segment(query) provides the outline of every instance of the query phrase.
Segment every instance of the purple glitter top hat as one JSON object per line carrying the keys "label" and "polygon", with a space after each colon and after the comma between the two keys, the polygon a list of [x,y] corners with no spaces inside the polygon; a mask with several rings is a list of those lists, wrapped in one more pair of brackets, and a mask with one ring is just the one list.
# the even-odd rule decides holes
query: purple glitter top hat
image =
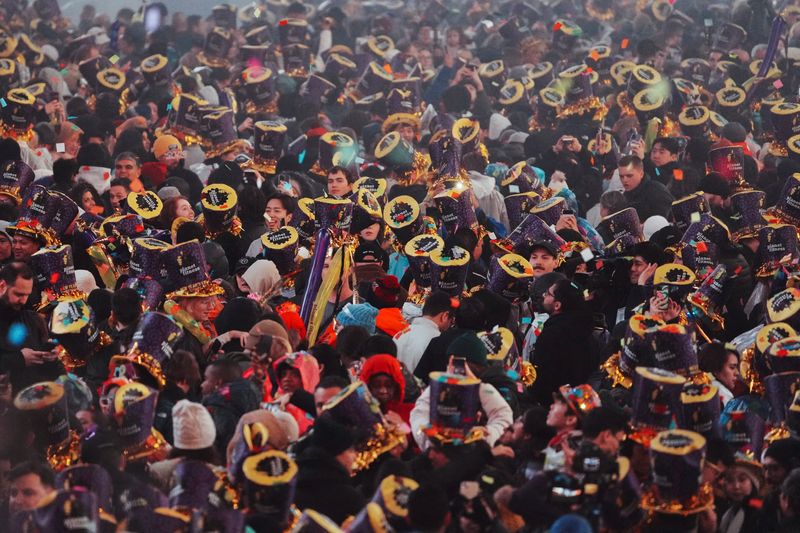
{"label": "purple glitter top hat", "polygon": [[435,250],[441,251],[444,247],[444,240],[439,236],[435,234],[421,234],[413,237],[405,244],[404,249],[405,254],[409,262],[409,268],[416,284],[420,288],[430,288],[432,284],[431,275],[431,265],[430,254]]}
{"label": "purple glitter top hat", "polygon": [[243,481],[242,503],[251,515],[267,516],[272,518],[279,524],[285,523],[289,519],[291,506],[294,499],[298,468],[294,460],[285,453],[278,450],[267,450],[251,454],[245,458],[242,465]]}
{"label": "purple glitter top hat", "polygon": [[227,58],[233,42],[232,35],[227,29],[216,26],[206,35],[202,50],[197,56],[199,61],[205,65],[214,68],[223,68],[227,63]]}
{"label": "purple glitter top hat", "polygon": [[35,178],[34,172],[31,167],[21,160],[8,160],[0,165],[0,195],[11,198],[15,204],[19,205],[27,189],[33,182]]}
{"label": "purple glitter top hat", "polygon": [[135,290],[141,298],[144,311],[156,311],[160,306],[163,300],[164,292],[163,287],[158,280],[150,278],[129,277],[123,282],[122,287]]}
{"label": "purple glitter top hat", "polygon": [[747,456],[751,454],[755,457],[760,457],[764,440],[766,426],[764,418],[757,413],[752,401],[729,401],[720,417],[720,424],[722,428],[723,438],[734,451],[743,451]]}
{"label": "purple glitter top hat", "polygon": [[528,291],[528,284],[533,275],[533,269],[528,260],[518,254],[506,254],[502,256],[494,255],[491,260],[487,280],[487,288],[491,291],[496,293],[513,302],[527,297]]}
{"label": "purple glitter top hat", "polygon": [[688,226],[692,223],[692,216],[696,213],[699,215],[705,213],[710,213],[710,208],[706,199],[702,192],[696,192],[673,202],[671,208],[672,217],[676,226],[680,229],[685,231]]}
{"label": "purple glitter top hat", "polygon": [[312,104],[317,103],[325,103],[327,95],[336,89],[335,84],[320,76],[313,74],[312,73],[302,85],[300,89],[300,94],[304,103]]}
{"label": "purple glitter top hat", "polygon": [[14,400],[14,405],[18,410],[26,412],[36,433],[36,441],[46,446],[64,443],[69,437],[70,431],[68,417],[67,397],[63,386],[53,382],[40,382],[25,388],[18,393]]}
{"label": "purple glitter top hat", "polygon": [[[171,317],[165,314],[153,312],[143,314],[132,338],[132,343],[126,354],[112,359],[112,365],[117,362],[134,364],[134,371],[139,372],[141,368],[148,373],[162,387],[166,382],[161,365],[165,361],[170,358],[173,352],[173,347],[182,334],[182,328],[173,321]],[[137,376],[128,376],[131,380]]]}
{"label": "purple glitter top hat", "polygon": [[220,153],[232,144],[239,140],[234,121],[234,114],[231,109],[226,108],[205,115],[201,118],[205,138],[212,148],[206,152],[206,157],[212,157]]}
{"label": "purple glitter top hat", "polygon": [[312,55],[311,49],[307,45],[301,44],[294,44],[283,47],[282,52],[284,65],[284,69],[287,75],[300,79],[304,79],[308,74],[309,67],[311,63]]}
{"label": "purple glitter top hat", "polygon": [[526,215],[531,213],[533,208],[540,203],[541,198],[537,193],[530,191],[530,192],[511,194],[505,197],[504,200],[509,220],[510,227],[517,227]]}
{"label": "purple glitter top hat", "polygon": [[754,238],[760,229],[766,225],[767,223],[762,214],[761,209],[763,208],[766,195],[763,191],[757,190],[746,190],[730,195],[731,209],[734,214],[730,217],[729,227],[733,241],[736,241],[747,238]]}
{"label": "purple glitter top hat", "polygon": [[222,183],[214,183],[203,188],[201,195],[201,200],[203,223],[207,233],[214,234],[226,231],[235,231],[232,227],[236,220],[236,214],[238,210],[238,196],[235,190],[231,187]]}
{"label": "purple glitter top hat", "polygon": [[297,269],[295,259],[299,242],[299,235],[296,229],[290,226],[285,226],[276,230],[262,235],[261,239],[263,254],[264,258],[273,262],[282,276],[292,273]]}
{"label": "purple glitter top hat", "polygon": [[554,231],[540,218],[536,214],[531,214],[524,218],[520,224],[505,238],[497,241],[492,241],[495,246],[508,252],[513,252],[524,256],[529,254],[531,247],[537,244],[546,243],[550,249],[557,253],[565,243],[563,239]]}
{"label": "purple glitter top hat", "polygon": [[474,378],[438,372],[433,372],[430,376],[430,426],[423,430],[428,437],[437,441],[441,444],[465,444],[479,440],[483,437],[482,431],[473,429],[477,424],[478,411],[480,407],[479,391],[480,381]]}
{"label": "purple glitter top hat", "polygon": [[453,235],[460,228],[468,228],[475,230],[478,225],[477,216],[474,208],[472,204],[472,190],[464,188],[463,184],[457,183],[455,187],[442,192],[434,197],[435,204],[440,214],[443,225],[448,235]]}
{"label": "purple glitter top hat", "polygon": [[487,359],[490,364],[497,364],[507,371],[511,370],[519,374],[521,370],[520,365],[521,361],[513,333],[505,327],[495,326],[492,330],[479,332],[478,337],[484,344],[488,352]]}
{"label": "purple glitter top hat", "polygon": [[352,221],[350,227],[350,232],[356,234],[370,226],[376,223],[383,225],[383,215],[381,206],[373,194],[368,189],[358,189],[354,194],[353,199],[353,203]]}
{"label": "purple glitter top hat", "polygon": [[339,232],[349,232],[352,221],[353,203],[350,199],[341,199],[330,197],[320,197],[314,200],[314,208],[316,225],[317,229],[328,229]]}
{"label": "purple glitter top hat", "polygon": [[206,262],[202,247],[196,239],[169,248],[162,253],[163,266],[167,273],[167,280],[171,291],[166,296],[169,300],[178,297],[207,297],[222,294],[222,288],[210,279],[206,271]]}
{"label": "purple glitter top hat", "polygon": [[500,189],[504,196],[534,192],[541,195],[543,191],[543,187],[534,170],[526,161],[521,161],[510,167],[500,184]]}
{"label": "purple glitter top hat", "polygon": [[324,74],[328,79],[340,79],[347,80],[355,76],[358,71],[358,65],[350,58],[345,55],[337,53],[331,53],[327,58],[325,63]]}
{"label": "purple glitter top hat", "polygon": [[686,376],[698,370],[698,362],[692,333],[682,326],[673,323],[658,327],[652,334],[651,341],[653,346],[655,361],[658,368]]}
{"label": "purple glitter top hat", "polygon": [[636,366],[655,366],[654,350],[652,339],[653,335],[658,328],[666,324],[656,317],[640,314],[635,314],[629,319],[622,345],[619,366],[623,373],[629,378],[633,376]]}
{"label": "purple glitter top hat", "polygon": [[564,198],[559,196],[560,197],[552,197],[541,202],[532,208],[531,212],[545,222],[549,226],[553,226],[557,223],[566,207],[566,201]]}
{"label": "purple glitter top hat", "polygon": [[713,149],[708,152],[708,156],[707,171],[719,173],[726,181],[735,186],[739,184],[745,183],[744,168],[744,159],[745,155],[742,146],[724,146]]}
{"label": "purple glitter top hat", "polygon": [[83,78],[90,84],[96,84],[97,80],[97,74],[102,70],[113,67],[113,65],[108,58],[102,55],[98,55],[82,61],[78,66],[78,68]]}
{"label": "purple glitter top hat", "polygon": [[446,130],[440,130],[431,137],[429,145],[429,152],[431,159],[431,167],[434,172],[435,179],[445,181],[445,183],[452,181],[462,181],[461,154],[461,144]]}
{"label": "purple glitter top hat", "polygon": [[454,246],[447,250],[435,250],[430,253],[432,290],[440,290],[454,296],[459,296],[464,288],[470,262],[470,252],[458,246]]}
{"label": "purple glitter top hat", "polygon": [[682,243],[688,243],[694,241],[701,241],[714,243],[720,245],[727,243],[730,239],[730,232],[726,225],[721,221],[709,213],[702,213],[698,222],[692,222],[686,230],[681,240]]}
{"label": "purple glitter top hat", "polygon": [[129,264],[129,269],[132,276],[143,278],[151,278],[157,280],[162,279],[167,276],[162,264],[162,253],[171,247],[169,245],[160,240],[149,238],[139,238],[132,241],[133,250]]}
{"label": "purple glitter top hat", "polygon": [[83,489],[89,492],[94,493],[97,499],[97,503],[101,510],[108,512],[112,511],[112,501],[113,489],[111,477],[103,467],[95,464],[80,464],[68,468],[58,473],[56,477],[56,488],[66,490]]}
{"label": "purple glitter top hat", "polygon": [[696,432],[679,429],[674,429],[657,434],[650,444],[650,453],[654,479],[654,487],[643,496],[642,505],[645,509],[661,513],[676,514],[685,516],[701,512],[714,506],[713,493],[710,486],[701,484],[703,466],[705,458],[706,439]]}
{"label": "purple glitter top hat", "polygon": [[272,103],[277,94],[276,89],[276,79],[271,68],[263,66],[252,66],[245,69],[242,74],[244,84],[242,88],[244,99],[256,106],[267,106]]}
{"label": "purple glitter top hat", "polygon": [[680,427],[700,434],[707,438],[721,438],[721,429],[719,423],[719,418],[721,410],[721,404],[717,387],[709,384],[700,384],[687,381],[681,394],[682,409],[679,423]]}
{"label": "purple glitter top hat", "polygon": [[116,391],[113,404],[114,422],[117,434],[123,446],[128,450],[144,443],[151,434],[154,419],[158,393],[142,384],[137,382],[131,382],[122,386]]}
{"label": "purple glitter top hat", "polygon": [[410,240],[422,231],[422,221],[420,215],[420,207],[417,201],[411,196],[401,195],[390,200],[386,205],[384,209],[384,220],[400,243],[405,246]]}
{"label": "purple glitter top hat", "polygon": [[77,289],[71,246],[64,245],[57,248],[42,248],[31,256],[30,265],[35,274],[37,289],[41,291],[40,310],[56,302],[73,300],[86,296]]}
{"label": "purple glitter top hat", "polygon": [[680,397],[685,380],[682,376],[663,369],[640,366],[636,368],[634,378],[632,404],[633,413],[631,423],[635,429],[631,438],[647,447],[659,431],[668,429],[676,424],[682,409]]}
{"label": "purple glitter top hat", "polygon": [[638,215],[634,208],[628,208],[603,218],[598,225],[597,229],[605,242],[609,243],[625,236],[632,236],[639,242],[644,240]]}
{"label": "purple glitter top hat", "polygon": [[768,376],[764,379],[765,393],[765,397],[769,403],[770,407],[770,421],[775,427],[785,421],[790,407],[798,390],[800,390],[800,372],[783,372]]}
{"label": "purple glitter top hat", "polygon": [[275,174],[277,161],[281,156],[287,129],[285,125],[276,122],[260,121],[254,125],[255,138],[254,136],[254,154],[250,165],[257,170],[271,174]]}
{"label": "purple glitter top hat", "polygon": [[363,72],[356,86],[355,91],[362,97],[373,95],[379,93],[387,94],[391,88],[392,84],[392,75],[377,63],[372,61]]}
{"label": "purple glitter top hat", "polygon": [[797,228],[792,225],[786,224],[782,225],[769,225],[760,229],[758,233],[759,244],[756,255],[756,277],[770,277],[784,265],[797,262],[800,257],[800,251],[798,247]]}
{"label": "purple glitter top hat", "polygon": [[305,242],[312,238],[315,228],[314,200],[309,198],[302,198],[297,201],[297,206],[292,215],[292,219],[289,223],[290,226],[296,229],[301,240]]}
{"label": "purple glitter top hat", "polygon": [[775,206],[770,210],[770,214],[774,215],[781,221],[785,223],[796,225],[800,224],[800,174],[793,174],[788,177],[782,189],[778,200]]}
{"label": "purple glitter top hat", "polygon": [[203,510],[209,506],[209,498],[214,491],[218,477],[205,461],[185,459],[178,463],[173,474],[174,486],[170,493],[169,502],[170,507],[180,507]]}
{"label": "purple glitter top hat", "polygon": [[711,272],[719,262],[719,253],[718,248],[715,244],[702,241],[688,244],[681,249],[681,259],[684,265],[693,271],[699,279],[703,278]]}

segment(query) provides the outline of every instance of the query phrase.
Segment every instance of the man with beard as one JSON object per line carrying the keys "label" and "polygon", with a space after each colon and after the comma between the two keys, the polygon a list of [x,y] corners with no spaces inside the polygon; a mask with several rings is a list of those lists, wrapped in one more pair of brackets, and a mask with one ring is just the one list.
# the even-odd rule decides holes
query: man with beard
{"label": "man with beard", "polygon": [[48,345],[48,329],[40,315],[30,309],[25,309],[25,305],[33,290],[33,272],[26,264],[18,262],[12,262],[0,268],[0,373],[9,373],[14,393],[28,385],[42,381],[53,380],[64,372],[64,368]]}

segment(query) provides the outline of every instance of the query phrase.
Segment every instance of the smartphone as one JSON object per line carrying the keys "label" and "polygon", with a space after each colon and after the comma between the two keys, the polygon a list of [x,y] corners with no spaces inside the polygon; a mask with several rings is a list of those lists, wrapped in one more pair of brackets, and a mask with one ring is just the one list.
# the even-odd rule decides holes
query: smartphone
{"label": "smartphone", "polygon": [[574,211],[570,209],[564,209],[562,213],[562,216],[574,216]]}
{"label": "smartphone", "polygon": [[453,357],[453,373],[459,375],[466,375],[466,359],[463,357]]}
{"label": "smartphone", "polygon": [[47,339],[49,340],[45,343],[45,347],[43,351],[53,351],[59,344],[58,340],[52,339]]}

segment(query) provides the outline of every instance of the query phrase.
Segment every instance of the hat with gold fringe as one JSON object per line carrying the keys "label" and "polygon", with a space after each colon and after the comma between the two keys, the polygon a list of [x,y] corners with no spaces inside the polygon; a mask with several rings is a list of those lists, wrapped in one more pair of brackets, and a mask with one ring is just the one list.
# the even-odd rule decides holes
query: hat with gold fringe
{"label": "hat with gold fringe", "polygon": [[533,269],[528,260],[517,254],[510,253],[500,256],[494,255],[491,260],[487,280],[487,288],[491,291],[496,293],[513,302],[528,297],[528,284],[533,276]]}
{"label": "hat with gold fringe", "polygon": [[469,180],[461,164],[463,144],[452,135],[451,128],[438,130],[430,139],[428,148],[431,161],[431,168],[433,172],[434,183],[444,183],[445,187],[452,187],[459,183],[464,187],[469,186]]}
{"label": "hat with gold fringe", "polygon": [[698,373],[698,362],[693,333],[680,324],[666,324],[656,327],[650,334],[654,351],[653,355],[657,367],[684,376],[689,376]]}
{"label": "hat with gold fringe", "polygon": [[227,64],[227,57],[233,43],[233,37],[230,31],[217,25],[206,35],[202,50],[196,55],[201,64],[214,68],[224,68]]}
{"label": "hat with gold fringe", "polygon": [[722,317],[722,313],[724,302],[726,297],[725,288],[730,277],[724,264],[717,264],[702,280],[697,290],[690,294],[687,299],[690,305],[699,310],[702,314],[720,325],[724,325],[724,321]]}
{"label": "hat with gold fringe", "polygon": [[140,69],[145,80],[148,85],[153,86],[163,85],[170,80],[170,73],[167,67],[169,61],[166,56],[159,54],[154,54],[143,59],[140,65]]}
{"label": "hat with gold fringe", "polygon": [[785,101],[769,107],[769,112],[773,129],[774,141],[770,142],[769,152],[773,155],[780,157],[787,157],[789,154],[787,143],[790,138],[800,133],[800,103]]}
{"label": "hat with gold fringe", "polygon": [[410,478],[395,475],[391,475],[384,478],[380,483],[370,503],[377,504],[383,512],[391,527],[400,530],[407,526],[408,520],[408,504],[411,493],[416,490],[419,486],[417,482]]}
{"label": "hat with gold fringe", "polygon": [[745,461],[760,469],[760,465],[755,458],[760,457],[766,432],[766,420],[767,414],[766,405],[760,397],[746,396],[727,401],[720,418],[720,424],[723,430],[723,438],[733,451],[736,457],[736,462]]}
{"label": "hat with gold fringe", "polygon": [[682,411],[682,405],[680,399],[685,381],[684,377],[669,371],[658,368],[640,366],[636,368],[634,375],[634,382],[632,390],[632,406],[633,412],[631,422],[633,429],[631,436],[633,440],[647,447],[660,431],[664,431],[676,426]]}
{"label": "hat with gold fringe", "polygon": [[201,117],[201,124],[202,134],[208,145],[204,155],[208,159],[219,157],[230,152],[242,152],[248,144],[244,139],[240,139],[236,130],[234,112],[231,108],[221,108],[205,114]]}
{"label": "hat with gold fringe", "polygon": [[470,117],[463,117],[456,120],[451,127],[451,136],[461,145],[461,152],[462,156],[468,153],[480,150],[480,131],[481,129],[479,121]]}
{"label": "hat with gold fringe", "polygon": [[651,512],[687,516],[699,513],[712,508],[714,504],[714,493],[710,484],[701,482],[705,457],[706,439],[699,433],[681,429],[672,429],[657,434],[650,444],[650,454],[654,477],[654,485],[642,495],[642,507]]}
{"label": "hat with gold fringe", "polygon": [[363,430],[364,434],[355,444],[357,455],[354,465],[355,472],[361,471],[367,468],[383,454],[396,447],[405,437],[389,424],[382,415],[378,401],[373,397],[365,383],[356,381],[341,391],[323,405],[321,416],[329,416],[338,423]]}
{"label": "hat with gold fringe", "polygon": [[4,196],[12,199],[15,204],[19,205],[29,186],[33,183],[35,176],[33,169],[22,160],[7,160],[0,165],[0,196]]}
{"label": "hat with gold fringe", "polygon": [[770,277],[784,266],[795,263],[800,259],[800,250],[798,246],[797,230],[795,226],[787,224],[772,224],[762,227],[759,231],[757,237],[759,244],[756,255],[755,268],[756,277]]}
{"label": "hat with gold fringe", "polygon": [[663,291],[666,296],[679,303],[686,297],[693,286],[697,276],[687,266],[675,263],[667,263],[657,268],[653,278],[654,289],[657,291]]}
{"label": "hat with gold fringe", "polygon": [[159,387],[163,387],[166,381],[161,364],[172,356],[174,345],[182,334],[182,328],[169,316],[163,313],[149,312],[143,314],[134,332],[131,345],[127,353],[118,355],[112,358],[110,367],[122,367],[114,373],[130,379],[137,379],[142,369],[153,378]]}
{"label": "hat with gold fringe", "polygon": [[350,232],[354,205],[351,200],[332,197],[319,197],[314,200],[315,220],[317,230],[324,229],[329,229],[338,232]]}
{"label": "hat with gold fringe", "polygon": [[369,36],[366,43],[367,50],[373,55],[375,60],[379,61],[383,61],[387,53],[395,48],[395,44],[391,37],[385,35]]}
{"label": "hat with gold fringe", "polygon": [[8,226],[7,231],[11,234],[20,234],[39,241],[43,246],[60,246],[62,236],[78,215],[78,205],[67,196],[55,191],[50,191],[39,185],[32,185],[25,191],[20,208],[20,216],[18,220]]}
{"label": "hat with gold fringe", "polygon": [[549,226],[554,226],[558,221],[566,208],[566,200],[560,196],[553,196],[538,203],[538,204],[531,208],[531,213],[535,215]]}
{"label": "hat with gold fringe", "polygon": [[780,339],[772,343],[765,351],[765,360],[768,367],[773,373],[794,372],[800,371],[800,336],[795,335]]}
{"label": "hat with gold fringe", "polygon": [[53,310],[50,320],[50,332],[59,344],[56,349],[59,359],[69,372],[86,365],[89,359],[95,355],[97,351],[111,344],[112,340],[108,335],[97,327],[94,313],[84,298],[70,301],[63,301],[56,304]]}
{"label": "hat with gold fringe", "polygon": [[0,113],[0,126],[2,126],[2,136],[9,137],[21,141],[29,141],[32,136],[36,110],[35,107],[36,99],[30,92],[23,88],[15,88],[10,90],[6,93],[5,100],[6,104]]}
{"label": "hat with gold fringe", "polygon": [[413,237],[404,245],[403,250],[409,263],[409,268],[417,288],[425,289],[432,287],[430,254],[435,251],[441,251],[444,247],[444,240],[438,234],[427,234],[423,233]]}
{"label": "hat with gold fringe", "polygon": [[533,132],[553,126],[558,119],[558,110],[565,104],[565,99],[563,91],[554,87],[545,87],[539,91],[536,100],[535,113],[529,120],[529,131]]}
{"label": "hat with gold fringe", "polygon": [[461,294],[466,280],[471,259],[470,252],[458,246],[453,246],[448,249],[436,249],[430,252],[431,278],[431,282],[432,290],[440,290],[452,296],[457,296]]}
{"label": "hat with gold fringe", "polygon": [[236,214],[238,210],[238,195],[232,187],[222,183],[214,183],[203,188],[201,192],[202,215],[196,221],[204,227],[206,235],[210,238],[214,238],[222,233],[227,232],[237,236],[242,230],[241,222]]}
{"label": "hat with gold fringe", "polygon": [[130,382],[119,387],[114,396],[112,421],[123,447],[123,453],[128,461],[146,460],[151,463],[165,457],[169,447],[163,436],[153,427],[158,392],[141,383],[135,382]]}
{"label": "hat with gold fringe", "polygon": [[800,174],[795,173],[788,177],[780,193],[779,198],[774,207],[767,210],[767,216],[777,218],[779,222],[795,225],[800,225]]}
{"label": "hat with gold fringe", "polygon": [[710,126],[711,113],[707,107],[700,105],[686,106],[680,113],[678,117],[678,121],[681,127],[681,131],[686,135],[694,139],[701,139],[707,137]]}
{"label": "hat with gold fringe", "polygon": [[644,241],[644,236],[641,230],[642,226],[635,208],[627,208],[604,217],[597,225],[598,232],[603,238],[605,243],[611,243],[612,241],[626,237],[631,237],[634,243]]}
{"label": "hat with gold fringe", "polygon": [[353,91],[352,95],[359,99],[380,93],[388,94],[391,89],[393,79],[391,74],[387,72],[384,68],[373,60],[363,72]]}
{"label": "hat with gold fringe", "polygon": [[388,187],[388,184],[386,179],[368,176],[364,176],[355,181],[353,185],[354,190],[365,189],[371,192],[378,201],[381,206],[384,206],[386,202],[386,195]]}
{"label": "hat with gold fringe", "polygon": [[297,230],[299,238],[303,241],[307,241],[312,238],[315,230],[315,211],[314,200],[310,198],[300,198],[297,203],[297,206],[292,215],[289,225]]}
{"label": "hat with gold fringe", "polygon": [[35,274],[37,287],[41,292],[41,297],[37,310],[44,310],[53,306],[58,302],[69,301],[85,298],[87,296],[77,288],[72,253],[72,247],[68,245],[64,245],[57,247],[43,248],[33,254],[30,259],[30,265]]}
{"label": "hat with gold fringe", "polygon": [[255,122],[254,129],[255,136],[254,141],[254,154],[251,160],[243,164],[243,168],[252,168],[266,174],[274,174],[276,171],[276,164],[282,153],[284,140],[287,130],[286,126],[277,122],[265,121]]}
{"label": "hat with gold fringe", "polygon": [[560,255],[565,242],[548,224],[535,214],[530,214],[505,238],[494,240],[491,243],[496,250],[501,250],[505,253],[517,253],[523,256],[530,253],[530,248],[536,245],[544,246],[555,255]]}
{"label": "hat with gold fringe", "polygon": [[128,211],[139,216],[145,221],[152,222],[156,220],[160,215],[163,208],[163,203],[156,193],[152,191],[134,192],[133,191],[128,194],[126,201]]}
{"label": "hat with gold fringe", "polygon": [[45,449],[47,461],[54,470],[60,471],[78,462],[80,455],[80,438],[76,432],[70,430],[69,422],[67,397],[63,386],[51,381],[46,381],[31,385],[21,390],[14,399],[14,407],[23,412],[30,422],[36,436],[36,443]]}
{"label": "hat with gold fringe", "polygon": [[180,141],[184,148],[192,144],[203,144],[200,135],[202,112],[202,108],[208,105],[207,101],[188,93],[182,93],[175,96],[171,102],[167,117],[167,122],[163,128],[157,128],[155,132],[157,137],[164,135],[173,135]]}
{"label": "hat with gold fringe", "polygon": [[613,386],[619,385],[628,389],[632,386],[636,368],[640,366],[649,367],[655,364],[654,352],[652,337],[658,327],[665,325],[664,321],[654,316],[642,314],[634,314],[628,321],[626,331],[621,344],[621,349],[619,353],[614,354],[603,363],[602,368],[613,381]]}
{"label": "hat with gold fringe", "polygon": [[81,488],[65,490],[53,490],[41,499],[34,509],[17,513],[9,522],[10,530],[17,531],[113,531],[117,525],[113,516],[99,510],[99,503],[96,494]]}
{"label": "hat with gold fringe", "polygon": [[713,243],[720,246],[730,241],[730,231],[726,225],[720,220],[709,213],[702,213],[698,219],[689,225],[681,239],[682,244],[701,241],[709,243]]}
{"label": "hat with gold fringe", "polygon": [[457,183],[452,187],[442,192],[434,197],[434,201],[441,218],[442,224],[448,235],[453,235],[459,228],[468,228],[473,230],[477,230],[478,222],[476,213],[472,203],[473,194],[471,189],[465,188],[461,183]]}
{"label": "hat with gold fringe", "polygon": [[744,190],[736,193],[730,196],[731,209],[733,214],[730,218],[729,226],[732,240],[737,242],[743,239],[754,238],[758,235],[759,230],[764,227],[767,223],[761,211],[764,206],[764,202],[766,195],[763,191],[757,190]]}
{"label": "hat with gold fringe", "polygon": [[165,296],[169,299],[185,297],[205,297],[219,295],[223,293],[222,287],[207,276],[205,258],[202,247],[196,239],[170,247],[162,253],[163,265],[167,273],[168,286],[172,289]]}
{"label": "hat with gold fringe", "polygon": [[327,79],[340,79],[347,80],[358,73],[358,65],[349,57],[342,53],[329,53],[325,62],[324,73]]}
{"label": "hat with gold fringe", "polygon": [[430,164],[430,160],[423,152],[415,150],[412,144],[402,138],[398,132],[392,131],[383,136],[376,145],[374,153],[376,158],[381,164],[395,172],[400,181],[407,181],[418,177],[426,172]]}
{"label": "hat with gold fringe", "polygon": [[512,194],[517,194],[533,192],[541,196],[547,196],[546,189],[533,168],[525,161],[520,161],[509,168],[500,183],[500,189],[504,196],[508,196]]}
{"label": "hat with gold fringe", "polygon": [[425,435],[439,446],[452,445],[465,445],[484,439],[484,431],[477,426],[478,422],[477,418],[480,407],[480,398],[479,393],[480,381],[474,378],[441,372],[431,372],[430,377],[430,424],[420,429]]}
{"label": "hat with gold fringe", "polygon": [[564,86],[565,103],[558,113],[559,119],[574,116],[581,116],[585,114],[591,114],[591,121],[602,121],[609,110],[594,93],[592,85],[599,80],[599,74],[584,64],[572,67],[559,74],[560,81]]}

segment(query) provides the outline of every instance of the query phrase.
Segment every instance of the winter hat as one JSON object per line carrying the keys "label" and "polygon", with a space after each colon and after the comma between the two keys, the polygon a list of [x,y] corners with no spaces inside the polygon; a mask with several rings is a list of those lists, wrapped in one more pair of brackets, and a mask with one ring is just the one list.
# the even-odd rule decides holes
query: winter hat
{"label": "winter hat", "polygon": [[12,239],[7,229],[11,222],[2,220],[0,220],[0,231],[4,236],[10,240],[12,240]]}
{"label": "winter hat", "polygon": [[767,449],[764,453],[764,458],[770,457],[777,462],[788,471],[800,466],[800,440],[792,438],[778,440],[769,445]]}
{"label": "winter hat", "polygon": [[643,226],[643,232],[645,239],[649,241],[653,234],[654,234],[661,229],[669,225],[668,220],[662,216],[658,215],[649,217],[644,223]]}
{"label": "winter hat", "polygon": [[300,432],[298,423],[292,415],[285,411],[275,411],[273,414],[282,430],[285,434],[287,439],[290,444],[296,442],[299,438]]}
{"label": "winter hat", "polygon": [[170,198],[180,196],[180,191],[176,187],[172,186],[165,186],[158,190],[157,194],[160,199],[164,202]]}
{"label": "winter hat", "polygon": [[344,327],[349,325],[360,326],[366,329],[370,335],[374,334],[376,328],[375,324],[379,310],[369,303],[355,304],[347,304],[337,315],[336,318],[337,323]]}
{"label": "winter hat", "polygon": [[182,150],[182,146],[179,140],[175,137],[171,135],[163,135],[158,137],[153,144],[152,149],[154,156],[158,159],[170,152],[174,152],[173,157],[180,157]]}
{"label": "winter hat", "polygon": [[366,299],[370,304],[379,309],[394,307],[398,307],[400,303],[401,286],[396,276],[392,275],[387,275],[373,281],[370,286]]}
{"label": "winter hat", "polygon": [[450,343],[447,349],[447,354],[465,358],[467,362],[483,366],[487,365],[487,359],[488,351],[484,343],[478,337],[475,333],[470,331],[458,337]]}
{"label": "winter hat", "polygon": [[355,444],[355,437],[352,431],[346,426],[339,423],[329,416],[324,415],[317,418],[314,424],[314,430],[311,439],[313,444],[327,451],[333,456],[337,456]]}
{"label": "winter hat", "polygon": [[175,448],[185,450],[199,450],[213,446],[216,438],[216,430],[214,422],[210,414],[204,406],[184,399],[176,403],[172,410],[174,442]]}

